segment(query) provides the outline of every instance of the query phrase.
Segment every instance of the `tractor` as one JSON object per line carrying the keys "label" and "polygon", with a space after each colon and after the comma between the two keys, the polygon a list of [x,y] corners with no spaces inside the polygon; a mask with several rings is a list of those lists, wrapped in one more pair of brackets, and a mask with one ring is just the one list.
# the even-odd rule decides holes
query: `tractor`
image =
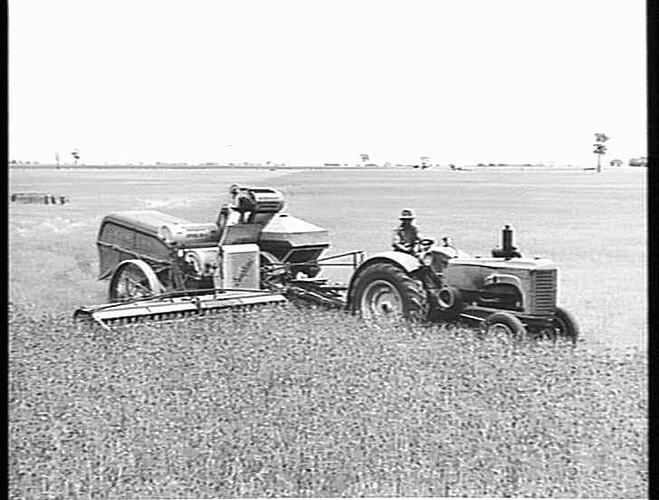
{"label": "tractor", "polygon": [[576,340],[579,334],[578,323],[567,310],[557,305],[557,266],[548,258],[525,258],[512,243],[513,231],[508,225],[502,231],[503,247],[493,249],[491,257],[471,256],[447,243],[438,246],[430,239],[421,240],[414,255],[396,251],[381,252],[366,259],[355,271],[350,282],[348,303],[352,311],[370,317],[398,315],[413,319],[451,322],[462,320],[489,332],[501,331],[514,336],[523,336],[527,334],[561,336]]}
{"label": "tractor", "polygon": [[[145,320],[174,320],[230,307],[301,300],[344,309],[372,320],[405,319],[416,321],[466,322],[488,332],[502,332],[521,337],[529,333],[578,338],[578,326],[571,314],[557,305],[557,265],[547,258],[524,258],[513,244],[513,230],[504,226],[501,247],[493,250],[490,257],[473,257],[451,245],[445,238],[441,245],[430,239],[421,240],[412,254],[396,251],[377,253],[365,259],[361,250],[326,256],[322,255],[330,247],[328,231],[283,212],[284,197],[278,190],[231,185],[230,201],[222,206],[215,222],[195,223],[152,210],[117,212],[106,216],[101,223],[97,239],[100,264],[100,279],[109,279],[108,304],[78,308],[74,316],[93,319],[105,326]],[[352,274],[347,284],[330,283],[321,273],[323,266],[350,266]]]}

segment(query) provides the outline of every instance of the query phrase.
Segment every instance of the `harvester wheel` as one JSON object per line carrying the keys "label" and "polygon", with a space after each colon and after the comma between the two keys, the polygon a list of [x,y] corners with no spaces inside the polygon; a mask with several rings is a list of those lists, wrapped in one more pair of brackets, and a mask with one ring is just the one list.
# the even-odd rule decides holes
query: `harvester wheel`
{"label": "harvester wheel", "polygon": [[145,298],[162,292],[163,288],[152,268],[145,262],[141,260],[135,259],[122,262],[115,270],[110,281],[109,298],[111,302]]}
{"label": "harvester wheel", "polygon": [[506,312],[496,312],[485,318],[481,324],[481,330],[484,334],[493,335],[504,334],[502,335],[518,338],[523,338],[527,336],[527,331],[523,323],[517,317],[510,313]]}
{"label": "harvester wheel", "polygon": [[359,312],[365,318],[396,318],[400,317],[415,320],[421,320],[426,319],[428,312],[428,304],[425,290],[421,281],[413,278],[407,272],[393,264],[385,262],[371,264],[364,269],[355,277],[350,294],[350,306],[353,313]]}
{"label": "harvester wheel", "polygon": [[574,342],[576,342],[580,334],[578,324],[574,317],[566,310],[560,307],[557,307],[552,324],[553,332],[556,337],[562,337],[570,339]]}

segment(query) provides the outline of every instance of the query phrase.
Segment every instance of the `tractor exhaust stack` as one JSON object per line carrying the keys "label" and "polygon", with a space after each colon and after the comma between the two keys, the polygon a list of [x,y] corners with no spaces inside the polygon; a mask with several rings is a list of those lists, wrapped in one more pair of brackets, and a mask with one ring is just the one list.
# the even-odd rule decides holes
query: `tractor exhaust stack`
{"label": "tractor exhaust stack", "polygon": [[502,248],[496,248],[492,250],[492,256],[502,258],[508,259],[515,258],[519,258],[523,256],[513,244],[513,230],[509,225],[505,225],[502,231]]}

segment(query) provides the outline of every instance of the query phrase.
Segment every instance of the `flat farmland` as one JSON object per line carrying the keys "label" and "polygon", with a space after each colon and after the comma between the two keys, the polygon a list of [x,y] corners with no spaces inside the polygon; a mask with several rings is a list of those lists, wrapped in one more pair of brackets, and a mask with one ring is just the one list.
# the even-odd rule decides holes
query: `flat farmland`
{"label": "flat farmland", "polygon": [[[63,206],[9,204],[10,298],[15,305],[49,311],[70,311],[81,305],[105,301],[106,285],[95,280],[98,270],[95,237],[102,216],[112,211],[134,209],[156,209],[197,222],[214,221],[221,203],[226,200],[228,187],[233,181],[271,186],[284,191],[288,213],[329,229],[333,252],[362,249],[369,254],[387,249],[401,208],[414,208],[422,234],[435,238],[451,236],[455,245],[474,255],[486,255],[499,244],[504,223],[514,226],[517,244],[526,256],[546,256],[555,260],[560,268],[559,302],[575,314],[581,325],[585,342],[624,346],[645,346],[647,337],[646,179],[644,169],[621,168],[597,174],[591,171],[573,170],[491,169],[457,172],[442,170],[290,170],[112,170],[10,170],[10,191],[43,191],[70,196],[71,202]],[[338,281],[347,281],[348,272],[327,273]]]}
{"label": "flat farmland", "polygon": [[[378,496],[632,498],[647,497],[646,223],[644,170],[618,169],[596,174],[586,171],[477,170],[460,172],[441,170],[283,170],[11,169],[10,192],[39,191],[71,197],[65,206],[9,204],[9,498],[217,498]],[[179,323],[137,325],[107,332],[98,326],[72,322],[71,313],[79,305],[105,302],[107,284],[97,281],[96,231],[103,215],[117,210],[156,209],[194,221],[213,221],[233,182],[281,188],[287,199],[286,212],[330,230],[333,253],[363,248],[368,254],[387,249],[401,208],[414,208],[422,234],[432,237],[449,236],[468,253],[485,255],[500,242],[500,229],[507,223],[515,227],[518,245],[526,255],[550,256],[561,267],[560,301],[580,319],[584,342],[523,341],[478,335],[468,329],[403,323],[375,326],[343,312],[287,305],[248,311],[225,311],[213,318]],[[346,281],[346,272],[331,277]]]}

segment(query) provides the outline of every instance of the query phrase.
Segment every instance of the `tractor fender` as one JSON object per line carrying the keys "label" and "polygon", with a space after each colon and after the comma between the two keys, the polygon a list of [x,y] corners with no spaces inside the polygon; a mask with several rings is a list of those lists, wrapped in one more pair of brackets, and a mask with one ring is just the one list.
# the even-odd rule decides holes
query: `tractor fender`
{"label": "tractor fender", "polygon": [[363,261],[355,270],[351,277],[348,287],[348,301],[352,295],[352,290],[355,279],[365,268],[375,263],[385,262],[390,263],[402,269],[408,273],[410,273],[420,268],[421,264],[416,257],[403,252],[393,251],[388,251],[375,254]]}

